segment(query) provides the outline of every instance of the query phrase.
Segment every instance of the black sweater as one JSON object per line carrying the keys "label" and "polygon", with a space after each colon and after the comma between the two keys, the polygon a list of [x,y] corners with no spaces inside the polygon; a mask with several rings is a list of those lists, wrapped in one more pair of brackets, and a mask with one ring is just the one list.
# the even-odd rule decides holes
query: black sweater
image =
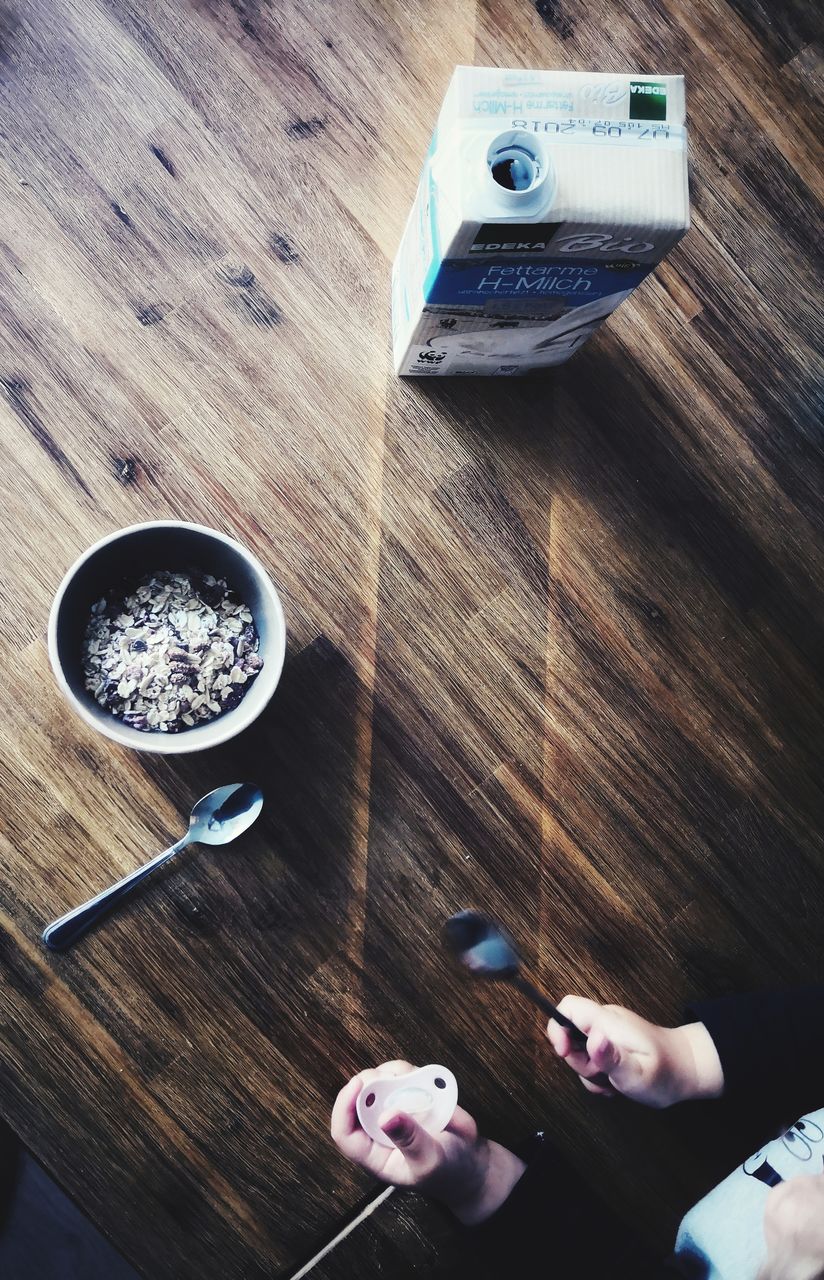
{"label": "black sweater", "polygon": [[[478,1261],[491,1275],[529,1280],[573,1276],[577,1279],[644,1280],[673,1275],[664,1264],[648,1255],[629,1227],[611,1214],[541,1136],[537,1135],[525,1156],[528,1168],[497,1213],[469,1232]],[[759,1131],[752,1134],[754,1147],[779,1122],[789,1123],[797,1115],[824,1104],[824,986],[781,992],[757,993],[698,1003],[688,1009],[690,1020],[703,1022],[715,1043],[724,1071],[724,1098],[747,1109],[759,1117]]]}

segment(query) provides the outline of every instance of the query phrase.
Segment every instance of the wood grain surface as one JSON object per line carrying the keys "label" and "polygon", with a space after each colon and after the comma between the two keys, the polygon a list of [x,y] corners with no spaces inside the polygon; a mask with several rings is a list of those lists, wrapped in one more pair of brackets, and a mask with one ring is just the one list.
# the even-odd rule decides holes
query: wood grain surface
{"label": "wood grain surface", "polygon": [[[9,0],[0,19],[0,419],[3,431],[2,734],[3,830],[0,872],[0,1109],[35,1154],[149,1280],[268,1280],[308,1257],[371,1186],[329,1143],[328,1109],[347,1076],[389,1056],[452,1065],[465,1102],[492,1136],[511,1143],[539,1125],[606,1198],[663,1250],[684,1208],[742,1155],[742,1135],[720,1129],[713,1109],[660,1114],[592,1101],[549,1055],[539,1019],[506,990],[467,988],[440,955],[442,918],[472,904],[505,920],[549,995],[582,991],[675,1023],[688,997],[823,978],[824,543],[820,262],[814,257],[822,210],[821,14],[801,0],[670,0],[592,3],[188,0]],[[546,379],[400,383],[390,374],[387,277],[441,97],[455,62],[687,74],[694,225],[684,242],[573,361]],[[284,598],[290,642],[281,687],[265,716],[239,740],[203,755],[165,759],[120,751],[74,718],[51,679],[43,634],[51,598],[68,564],[96,538],[132,521],[187,517],[235,534],[265,562]],[[180,831],[194,798],[235,778],[260,782],[266,793],[265,817],[237,847],[194,850],[72,953],[48,956],[38,942],[44,923],[132,868]],[[398,1194],[316,1270],[317,1279],[415,1276],[452,1266],[452,1231],[430,1205]]]}

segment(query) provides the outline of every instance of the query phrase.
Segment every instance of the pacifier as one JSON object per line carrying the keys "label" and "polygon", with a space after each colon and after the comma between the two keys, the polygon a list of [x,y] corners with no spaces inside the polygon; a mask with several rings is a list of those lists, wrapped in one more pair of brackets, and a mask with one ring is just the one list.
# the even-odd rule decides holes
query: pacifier
{"label": "pacifier", "polygon": [[363,1086],[356,1103],[358,1120],[369,1137],[382,1146],[391,1147],[396,1145],[379,1127],[380,1116],[387,1111],[401,1111],[414,1117],[424,1130],[433,1134],[441,1132],[449,1123],[457,1106],[458,1092],[456,1077],[447,1068],[437,1065],[429,1065],[398,1076],[388,1076],[376,1079]]}

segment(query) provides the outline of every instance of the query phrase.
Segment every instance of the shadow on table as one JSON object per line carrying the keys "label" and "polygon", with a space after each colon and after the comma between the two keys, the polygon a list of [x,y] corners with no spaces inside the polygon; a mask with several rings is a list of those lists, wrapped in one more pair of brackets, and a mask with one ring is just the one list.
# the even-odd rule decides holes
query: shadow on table
{"label": "shadow on table", "polygon": [[316,969],[336,946],[346,921],[352,887],[353,825],[361,783],[357,737],[362,690],[349,660],[323,635],[286,661],[278,691],[258,721],[237,738],[210,751],[180,757],[146,758],[143,766],[183,816],[198,797],[220,785],[241,780],[259,784],[264,792],[264,807],[258,822],[233,845],[202,851],[228,883],[224,896],[210,893],[208,903],[203,888],[191,899],[184,880],[175,885],[173,865],[167,876],[169,891],[186,925],[197,932],[217,931],[231,913],[238,928],[250,928],[272,964],[289,963],[293,978]]}
{"label": "shadow on table", "polygon": [[[813,844],[821,816],[816,764],[820,753],[824,640],[820,590],[784,543],[757,534],[770,514],[747,493],[751,445],[742,422],[735,431],[720,431],[717,451],[706,437],[706,425],[656,367],[634,363],[614,335],[605,332],[569,364],[545,376],[510,379],[422,379],[405,391],[442,430],[451,432],[474,463],[492,475],[507,495],[521,493],[537,545],[548,550],[551,501],[560,498],[559,561],[548,565],[548,592],[571,678],[597,686],[617,758],[639,767],[624,743],[639,744],[662,764],[669,795],[639,781],[634,803],[672,805],[696,839],[693,857],[674,847],[650,851],[673,864],[674,876],[692,877],[695,903],[668,928],[674,992],[688,983],[696,997],[813,980],[819,961],[785,926],[805,900],[818,901],[823,883]],[[751,1118],[716,1104],[639,1117],[627,1107],[604,1112],[602,1128],[614,1150],[646,1149],[660,1158],[670,1206],[683,1195],[683,1208],[725,1174],[762,1138]],[[665,688],[706,702],[719,719],[718,741],[657,703],[633,670],[632,653],[599,634],[601,609],[612,626],[636,635]],[[572,787],[543,800],[586,849],[590,835],[574,812],[579,793]],[[723,732],[752,763],[753,792],[719,758]],[[643,842],[632,824],[616,842],[626,858],[627,884],[642,873]],[[642,956],[622,967],[604,946],[598,967],[608,990],[610,968],[641,990]],[[598,752],[580,739],[585,764],[597,776]],[[606,936],[603,921],[595,920],[587,946]],[[596,846],[591,860],[604,875],[622,875],[618,868],[602,868]],[[679,606],[695,602],[687,625]],[[677,1168],[666,1152],[679,1152]]]}
{"label": "shadow on table", "polygon": [[[739,463],[733,447],[713,460],[706,458],[706,445],[692,421],[691,407],[656,372],[627,359],[625,351],[610,332],[604,332],[569,363],[547,374],[515,378],[421,379],[415,391],[449,420],[452,429],[469,451],[511,471],[527,466],[572,494],[597,507],[604,517],[647,534],[653,555],[661,538],[670,547],[683,548],[706,576],[741,610],[761,609],[778,625],[800,654],[824,673],[824,629],[799,592],[793,592],[785,574],[747,531],[745,514],[757,521],[767,514],[761,509],[746,512],[737,506],[731,483]],[[798,568],[790,559],[785,568]]]}

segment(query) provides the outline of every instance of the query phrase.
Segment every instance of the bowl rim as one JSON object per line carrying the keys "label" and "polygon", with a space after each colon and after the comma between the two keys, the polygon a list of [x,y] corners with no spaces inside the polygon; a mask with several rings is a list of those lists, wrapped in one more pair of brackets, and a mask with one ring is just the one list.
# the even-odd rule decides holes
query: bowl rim
{"label": "bowl rim", "polygon": [[[234,538],[216,529],[199,523],[170,519],[134,523],[103,536],[81,553],[64,574],[52,601],[47,624],[47,644],[50,666],[61,692],[83,721],[93,729],[126,748],[158,754],[182,754],[219,746],[242,732],[262,714],[276,690],[284,664],[286,649],[286,623],[280,597],[265,567],[255,554]],[[125,739],[116,717],[98,719],[77,695],[66,678],[58,650],[57,634],[59,613],[66,593],[78,570],[102,548],[127,536],[151,529],[183,529],[193,531],[225,544],[249,564],[269,598],[277,624],[277,651],[268,657],[254,685],[266,674],[267,679],[264,683],[265,696],[260,706],[232,722],[234,711],[242,711],[244,699],[236,709],[227,713],[222,732],[219,727],[223,717],[215,717],[214,735],[200,745],[187,745],[187,732],[173,735],[151,734],[144,743]],[[203,728],[208,730],[211,726],[208,722]]]}

